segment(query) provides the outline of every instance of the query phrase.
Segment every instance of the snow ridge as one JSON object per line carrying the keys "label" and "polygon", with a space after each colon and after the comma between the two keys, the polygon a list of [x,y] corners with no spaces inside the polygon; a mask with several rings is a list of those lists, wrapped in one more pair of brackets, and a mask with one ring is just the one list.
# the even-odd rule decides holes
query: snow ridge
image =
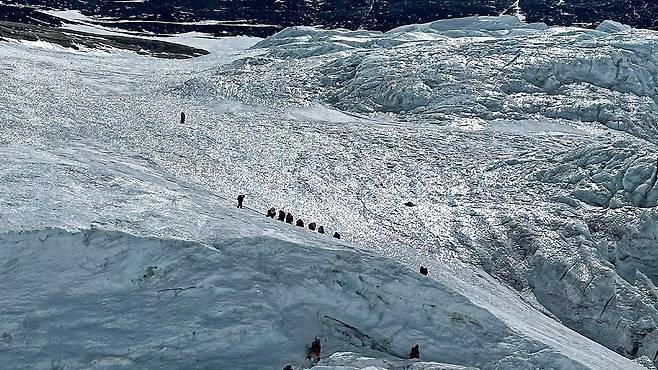
{"label": "snow ridge", "polygon": [[[1,313],[3,349],[0,360],[7,365],[18,359],[37,367],[108,369],[123,366],[151,369],[178,369],[193,366],[248,369],[277,368],[286,361],[303,367],[304,347],[315,334],[325,338],[325,353],[348,350],[379,357],[380,368],[391,368],[407,364],[406,353],[415,342],[422,343],[423,359],[488,369],[535,369],[549,364],[552,369],[584,369],[589,368],[540,343],[535,343],[512,331],[490,314],[444,286],[412,272],[389,260],[335,245],[326,248],[297,245],[270,237],[248,238],[220,237],[211,244],[141,237],[109,230],[93,229],[71,232],[57,228],[0,235],[0,256],[6,263],[1,277],[9,282]],[[326,366],[337,366],[345,363],[345,355],[337,355],[327,359]],[[436,369],[439,364],[414,364],[413,369]],[[610,363],[622,360],[611,355]]]}

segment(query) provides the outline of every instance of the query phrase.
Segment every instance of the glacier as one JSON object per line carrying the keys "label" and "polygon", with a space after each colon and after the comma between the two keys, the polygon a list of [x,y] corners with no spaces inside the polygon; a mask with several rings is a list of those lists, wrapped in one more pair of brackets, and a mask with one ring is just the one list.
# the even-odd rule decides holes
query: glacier
{"label": "glacier", "polygon": [[[305,235],[288,236],[288,241],[267,228],[276,229],[275,221],[260,221],[250,228],[253,217],[241,217],[214,240],[203,243],[142,237],[96,228],[73,232],[53,228],[2,235],[3,278],[13,288],[3,308],[3,362],[15,368],[156,368],[160,369],[201,368],[275,368],[283,362],[304,366],[305,344],[317,334],[326,339],[324,352],[358,351],[361,356],[347,362],[353,364],[366,353],[377,357],[380,368],[398,368],[416,339],[422,338],[423,358],[437,362],[414,365],[420,369],[432,369],[440,362],[454,362],[492,369],[534,369],[549,365],[554,369],[579,369],[626,365],[622,357],[581,359],[516,332],[489,313],[443,285],[432,282],[394,262]],[[567,331],[563,335],[579,341],[588,350],[604,350]],[[340,365],[335,355],[317,369]],[[13,312],[24,312],[20,320],[14,320]],[[42,278],[36,278],[33,271],[43,271]]]}
{"label": "glacier", "polygon": [[[475,17],[406,26],[385,32],[289,28],[269,38],[202,39],[189,34],[169,39],[211,51],[208,55],[186,60],[159,59],[119,50],[74,50],[52,45],[12,41],[0,43],[0,158],[0,250],[5,291],[0,300],[0,361],[16,368],[172,368],[282,368],[286,362],[305,369],[304,348],[316,334],[326,339],[323,359],[316,369],[373,368],[450,369],[640,369],[652,366],[658,355],[656,241],[657,233],[656,90],[658,33],[605,22],[595,30],[522,23],[515,17]],[[273,205],[342,232],[341,242],[263,218],[263,212]],[[422,362],[410,364],[404,357],[415,342],[421,345]],[[233,209],[236,194],[246,192],[248,210]],[[429,267],[429,279],[416,274],[419,264]],[[182,127],[177,118],[184,109],[189,121]]]}

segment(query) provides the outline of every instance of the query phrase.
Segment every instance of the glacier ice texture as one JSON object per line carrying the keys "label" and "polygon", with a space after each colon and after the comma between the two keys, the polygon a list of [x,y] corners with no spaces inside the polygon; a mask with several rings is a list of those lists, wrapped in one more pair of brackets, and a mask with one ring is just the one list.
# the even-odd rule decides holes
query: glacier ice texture
{"label": "glacier ice texture", "polygon": [[[326,366],[340,367],[345,358],[393,366],[417,337],[428,343],[426,361],[482,368],[631,369],[656,359],[658,348],[656,271],[657,235],[656,88],[658,34],[606,22],[596,30],[525,24],[514,17],[477,17],[401,27],[385,33],[295,27],[263,40],[227,40],[209,55],[185,61],[160,60],[117,51],[74,52],[40,44],[0,43],[0,92],[5,109],[0,110],[0,195],[0,226],[6,263],[0,272],[17,294],[4,314],[4,344],[35,364],[56,361],[57,352],[77,353],[54,333],[75,328],[58,327],[56,317],[86,317],[74,297],[97,303],[109,298],[110,309],[128,309],[111,303],[112,295],[135,298],[137,314],[105,328],[120,331],[133,324],[151,328],[142,317],[164,317],[181,332],[154,333],[197,356],[227,344],[222,331],[233,331],[261,349],[282,340],[281,354],[294,356],[319,330],[342,344],[333,351],[356,353],[327,359]],[[244,335],[238,326],[202,318],[223,298],[221,289],[170,291],[159,301],[158,289],[185,288],[220,278],[199,266],[218,269],[242,259],[247,265],[227,268],[226,283],[237,307],[259,296],[260,287],[229,288],[242,281],[239,271],[271,292],[299,292],[285,297],[299,304],[289,315],[273,293],[263,303],[248,306],[249,315],[279,313],[286,323],[253,321]],[[271,225],[228,207],[239,192],[247,193],[250,208],[265,210],[274,205],[337,230],[361,253],[278,224]],[[126,351],[109,352],[101,359],[110,368],[128,360],[147,366],[181,366],[181,355],[154,348],[148,338],[134,337],[128,359],[106,360]],[[66,262],[61,282],[39,278],[49,289],[22,290],[20,282],[58,265],[41,250],[88,256]],[[390,343],[389,353],[342,336],[336,324],[323,316],[339,320],[381,343]],[[206,343],[191,346],[192,321],[217,325]],[[104,286],[96,277],[106,255],[121,262]],[[307,261],[281,281],[271,265]],[[327,261],[337,265],[354,290],[338,288]],[[350,309],[338,308],[310,294],[317,286]],[[310,331],[281,339],[287,327],[301,320]],[[431,281],[423,282],[413,273],[421,263],[429,268]],[[263,357],[243,365],[254,368],[273,359]],[[87,250],[89,232],[103,242]],[[184,108],[189,122],[181,127],[177,118]],[[393,307],[380,310],[372,317],[368,305]],[[434,291],[429,297],[404,287]],[[230,361],[216,353],[204,360]],[[101,253],[115,239],[126,241]],[[35,358],[40,349],[55,357]],[[110,297],[93,297],[95,288]],[[233,322],[241,315],[226,309]],[[91,361],[78,352],[74,361]],[[478,341],[487,345],[463,348]]]}

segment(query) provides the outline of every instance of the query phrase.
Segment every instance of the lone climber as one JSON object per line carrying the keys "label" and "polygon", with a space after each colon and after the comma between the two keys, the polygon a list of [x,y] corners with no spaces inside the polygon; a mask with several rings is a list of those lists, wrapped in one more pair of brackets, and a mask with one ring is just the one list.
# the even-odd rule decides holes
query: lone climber
{"label": "lone climber", "polygon": [[339,233],[337,232],[336,231],[333,235],[334,238],[339,239],[341,238]]}
{"label": "lone climber", "polygon": [[181,112],[180,121],[180,125],[185,124],[186,116],[184,112]]}
{"label": "lone climber", "polygon": [[314,341],[312,343],[309,349],[309,352],[307,358],[311,360],[312,360],[314,356],[316,358],[315,362],[317,362],[320,360],[321,350],[321,342],[319,337],[316,337]]}
{"label": "lone climber", "polygon": [[428,269],[425,267],[421,265],[420,268],[420,274],[423,274],[421,275],[427,276],[428,274]]}
{"label": "lone climber", "polygon": [[412,347],[410,352],[409,357],[411,359],[420,359],[419,346],[417,343],[416,345]]}
{"label": "lone climber", "polygon": [[237,201],[238,201],[237,208],[243,208],[243,202],[245,198],[245,196],[244,194],[240,194],[239,196],[238,194]]}

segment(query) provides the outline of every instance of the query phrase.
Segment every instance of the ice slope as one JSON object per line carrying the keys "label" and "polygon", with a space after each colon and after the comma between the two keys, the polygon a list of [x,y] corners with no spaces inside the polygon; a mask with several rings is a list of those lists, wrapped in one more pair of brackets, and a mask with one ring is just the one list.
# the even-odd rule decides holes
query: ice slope
{"label": "ice slope", "polygon": [[91,229],[72,233],[59,229],[3,234],[0,238],[5,288],[2,309],[2,363],[13,369],[53,367],[58,369],[109,368],[171,369],[192,368],[221,369],[277,369],[287,362],[303,367],[305,346],[317,334],[325,339],[325,354],[347,349],[379,357],[382,369],[387,361],[410,364],[402,360],[415,342],[422,343],[424,360],[453,362],[490,369],[576,369],[630,366],[628,361],[619,356],[602,357],[595,363],[583,364],[542,343],[538,343],[510,329],[494,317],[455,292],[393,262],[308,236],[304,245],[283,240],[275,232],[282,226],[255,222],[271,229],[259,230],[247,223],[243,229],[227,229],[210,244],[163,239],[141,238],[114,231]]}
{"label": "ice slope", "polygon": [[[508,306],[501,311],[525,309],[525,318],[510,325],[509,316],[501,318],[444,284],[422,276],[399,263],[358,250],[325,236],[265,218],[255,211],[230,208],[232,202],[144,165],[146,161],[82,148],[44,151],[12,146],[4,154],[3,184],[16,184],[19,177],[26,179],[3,204],[12,204],[13,215],[5,207],[0,242],[1,278],[6,282],[0,310],[1,361],[13,368],[141,368],[274,369],[288,362],[303,366],[304,347],[316,334],[324,337],[325,354],[346,350],[359,353],[346,359],[341,354],[327,360],[325,369],[373,364],[387,370],[409,365],[403,359],[413,343],[421,343],[423,360],[492,369],[569,369],[636,368],[629,361],[542,315],[533,315],[530,307],[514,307],[515,297],[498,297]],[[470,292],[487,296],[487,290],[504,290],[493,281],[486,287],[469,286]],[[436,369],[439,364],[415,364],[413,369]],[[152,233],[160,237],[137,236],[119,230],[128,230],[136,234]],[[58,227],[81,228],[70,232]],[[31,224],[39,230],[27,230]]]}
{"label": "ice slope", "polygon": [[[72,52],[61,48],[0,42],[0,155],[0,230],[9,238],[19,238],[21,231],[45,233],[44,229],[87,230],[92,226],[133,243],[155,240],[187,240],[194,250],[212,251],[204,247],[249,230],[259,236],[271,229],[251,213],[240,216],[226,208],[238,192],[246,192],[249,206],[261,211],[275,205],[341,232],[346,241],[373,254],[359,257],[390,264],[386,256],[405,266],[396,269],[412,286],[418,277],[410,272],[422,263],[430,268],[431,281],[419,280],[456,295],[465,306],[487,316],[493,330],[477,338],[512,333],[478,357],[469,352],[439,352],[439,333],[419,324],[415,336],[427,338],[442,356],[426,359],[485,368],[541,365],[550,368],[632,369],[636,365],[570,330],[565,325],[627,357],[656,358],[655,191],[650,166],[655,147],[650,103],[627,104],[640,96],[620,88],[633,79],[619,78],[622,82],[599,86],[594,83],[616,69],[598,50],[612,49],[631,64],[633,73],[655,73],[651,50],[656,34],[644,31],[607,32],[525,25],[510,18],[475,18],[408,27],[388,33],[291,28],[246,51],[256,39],[230,39],[213,46],[211,55],[184,61],[157,60],[119,51]],[[275,225],[265,239],[284,249],[309,248],[308,259],[333,256],[325,250],[336,246],[325,239],[317,243],[306,233]],[[592,99],[607,99],[615,113],[628,108],[637,114],[629,127],[590,120]],[[571,68],[583,72],[566,54],[603,65],[581,79],[563,77]],[[557,89],[532,81],[541,63],[563,85]],[[533,87],[521,92],[503,92],[490,74]],[[348,345],[333,350],[350,351],[395,365],[395,359]],[[354,322],[367,322],[363,331],[375,330],[363,311],[355,311]],[[400,306],[413,320],[431,320],[423,312]],[[181,262],[189,279],[198,282],[202,273]],[[127,274],[144,274],[151,265],[145,262]],[[358,282],[358,266],[345,267],[353,281]],[[573,110],[573,115],[553,117],[550,110]],[[189,113],[186,126],[177,124],[181,109]],[[75,353],[72,361],[88,361],[87,354]],[[386,270],[366,278],[386,279]],[[351,302],[351,296],[338,292],[337,299]],[[339,355],[326,366],[341,367]],[[73,240],[81,235],[54,230]],[[564,65],[555,70],[550,63],[562,60]],[[13,342],[13,350],[32,351]],[[534,55],[522,54],[534,44]],[[193,288],[179,294],[201,294]],[[395,350],[408,351],[406,342]],[[21,298],[33,303],[31,293]],[[53,337],[53,326],[43,332]],[[404,207],[410,199],[417,207]],[[516,109],[528,105],[539,109]]]}
{"label": "ice slope", "polygon": [[[653,223],[658,192],[656,185],[656,75],[656,34],[605,21],[597,30],[546,27],[540,24],[524,24],[514,17],[480,17],[403,27],[383,34],[363,31],[323,30],[301,27],[288,29],[256,45],[264,53],[219,68],[212,89],[204,90],[219,99],[235,99],[261,105],[312,105],[315,100],[341,111],[355,114],[354,127],[367,116],[383,126],[355,128],[343,120],[325,138],[339,142],[316,146],[302,154],[303,167],[332,173],[326,177],[349,178],[347,190],[318,186],[315,196],[333,195],[341,204],[341,216],[333,219],[370,248],[420,264],[422,260],[385,244],[394,241],[425,252],[428,257],[444,253],[481,266],[542,305],[570,327],[627,356],[647,355],[655,361],[658,345],[656,336],[655,261],[656,248]],[[410,198],[420,205],[413,210],[400,206]],[[304,184],[311,180],[302,176],[291,176]],[[360,164],[344,168],[346,159]],[[311,195],[303,203],[315,203]],[[360,161],[367,152],[371,160]],[[300,189],[295,198],[308,193]]]}

